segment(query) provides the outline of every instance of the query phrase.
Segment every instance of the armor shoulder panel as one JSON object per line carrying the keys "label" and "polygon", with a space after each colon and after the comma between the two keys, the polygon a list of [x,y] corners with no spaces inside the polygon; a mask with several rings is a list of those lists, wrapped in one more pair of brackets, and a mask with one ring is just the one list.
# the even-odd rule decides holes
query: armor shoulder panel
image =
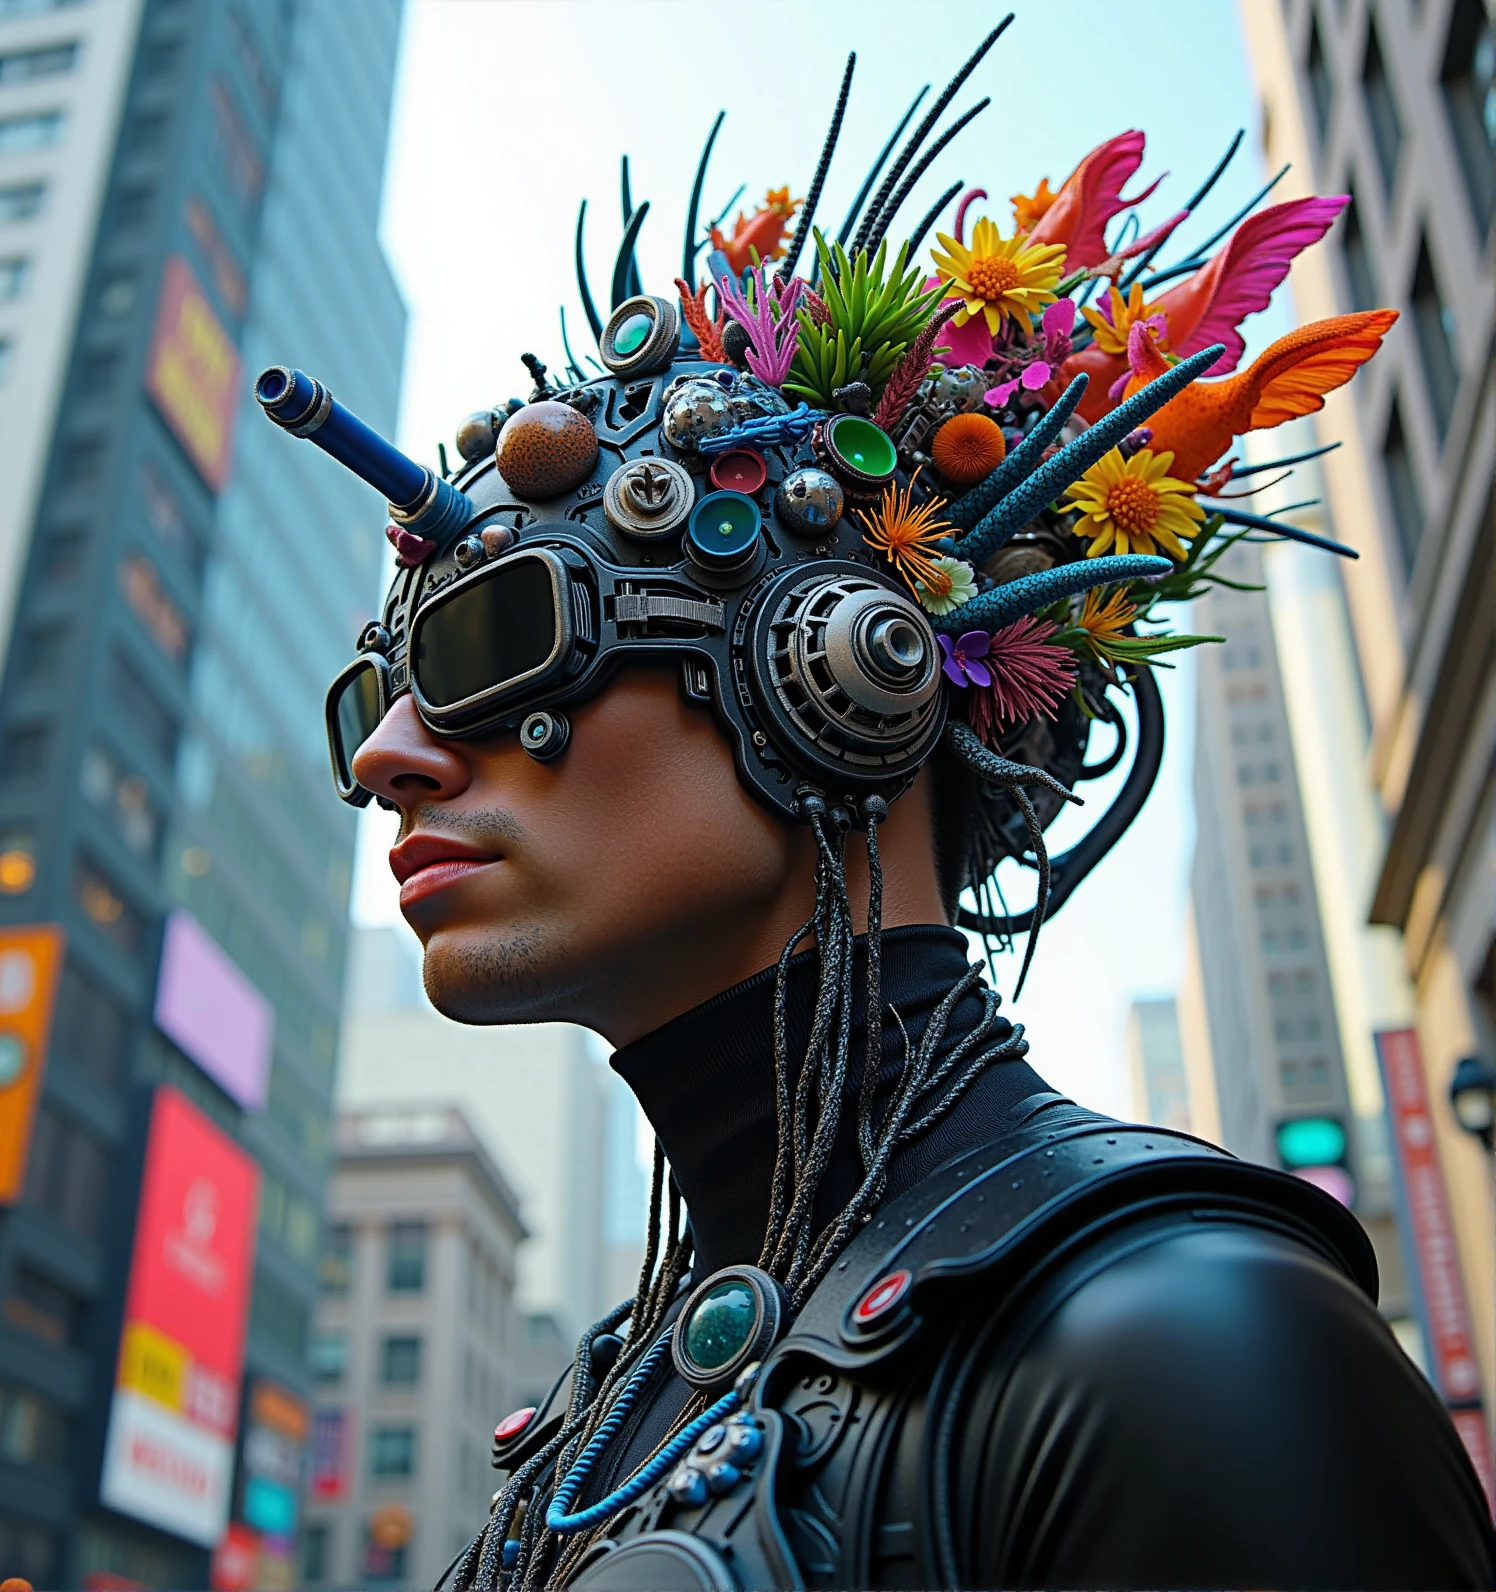
{"label": "armor shoulder panel", "polygon": [[1216,1146],[1177,1131],[1114,1122],[1052,1094],[1038,1097],[1014,1133],[948,1163],[884,1208],[851,1244],[815,1292],[764,1370],[806,1354],[853,1374],[884,1360],[916,1338],[942,1300],[959,1299],[962,1286],[981,1278],[985,1295],[999,1282],[1005,1292],[1038,1280],[1075,1253],[1126,1226],[1172,1212],[1199,1221],[1243,1221],[1285,1232],[1312,1249],[1375,1302],[1379,1281],[1370,1241],[1351,1213],[1303,1179],[1237,1159]]}

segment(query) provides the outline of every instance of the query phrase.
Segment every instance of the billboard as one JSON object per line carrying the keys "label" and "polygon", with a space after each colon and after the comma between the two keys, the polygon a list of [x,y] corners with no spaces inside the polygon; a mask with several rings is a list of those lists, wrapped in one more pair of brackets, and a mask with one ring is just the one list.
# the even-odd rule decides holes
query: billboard
{"label": "billboard", "polygon": [[310,1484],[310,1496],[319,1502],[332,1503],[343,1501],[348,1496],[349,1424],[345,1411],[339,1408],[321,1408],[315,1412],[312,1429]]}
{"label": "billboard", "polygon": [[146,370],[145,385],[161,415],[210,488],[216,492],[225,485],[229,471],[233,427],[239,396],[240,362],[236,346],[218,320],[188,260],[179,254],[166,259]]}
{"label": "billboard", "polygon": [[274,1008],[190,913],[179,908],[167,917],[153,1017],[158,1027],[245,1110],[261,1110],[266,1100],[274,1035]]}
{"label": "billboard", "polygon": [[251,1157],[180,1094],[163,1085],[153,1101],[100,1492],[105,1505],[208,1548],[217,1544],[228,1521],[236,1419],[253,1260],[259,1170]]}
{"label": "billboard", "polygon": [[63,931],[52,924],[0,929],[0,1205],[15,1202],[22,1191],[65,942]]}
{"label": "billboard", "polygon": [[271,1538],[293,1538],[297,1524],[303,1458],[310,1422],[307,1406],[300,1398],[267,1378],[256,1377],[249,1400],[242,1456],[243,1488],[240,1516],[245,1523]]}
{"label": "billboard", "polygon": [[1400,1217],[1430,1378],[1442,1396],[1490,1501],[1496,1502],[1496,1477],[1482,1409],[1480,1380],[1456,1240],[1431,1119],[1426,1077],[1415,1029],[1377,1031],[1374,1036],[1390,1121]]}

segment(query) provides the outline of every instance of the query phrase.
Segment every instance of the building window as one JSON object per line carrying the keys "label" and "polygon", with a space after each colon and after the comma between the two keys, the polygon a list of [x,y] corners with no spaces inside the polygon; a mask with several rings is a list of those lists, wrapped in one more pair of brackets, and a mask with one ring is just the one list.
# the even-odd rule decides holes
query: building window
{"label": "building window", "polygon": [[0,301],[10,301],[20,298],[26,290],[30,275],[30,260],[25,257],[0,258]]}
{"label": "building window", "polygon": [[1391,81],[1388,75],[1376,25],[1373,19],[1368,26],[1368,35],[1362,73],[1362,85],[1367,115],[1385,191],[1390,194],[1394,184],[1402,139],[1402,128]]}
{"label": "building window", "polygon": [[376,1426],[371,1434],[370,1473],[374,1478],[409,1478],[415,1474],[416,1429],[408,1425],[395,1426]]}
{"label": "building window", "polygon": [[133,955],[141,945],[144,929],[144,921],[139,911],[127,901],[123,891],[104,870],[88,859],[80,857],[74,863],[74,892],[76,901],[83,914],[105,938],[126,954]]}
{"label": "building window", "polygon": [[1439,432],[1443,436],[1453,409],[1459,385],[1455,318],[1440,292],[1425,234],[1421,239],[1410,295],[1415,333],[1430,399]]}
{"label": "building window", "polygon": [[17,222],[34,218],[40,213],[45,193],[45,185],[37,182],[0,187],[0,224]]}
{"label": "building window", "polygon": [[321,1583],[328,1579],[330,1568],[330,1542],[331,1526],[324,1521],[305,1526],[302,1541],[302,1569],[304,1581],[310,1584]]}
{"label": "building window", "polygon": [[15,1464],[59,1469],[65,1464],[67,1441],[67,1417],[61,1408],[32,1392],[0,1384],[0,1458]]}
{"label": "building window", "polygon": [[144,554],[136,553],[124,558],[118,568],[118,584],[131,609],[164,655],[175,664],[181,662],[188,648],[190,636],[187,622],[181,611],[166,591],[154,564]]}
{"label": "building window", "polygon": [[43,1104],[37,1111],[27,1171],[26,1196],[30,1204],[55,1219],[66,1231],[81,1239],[96,1239],[101,1232],[108,1167],[107,1153],[99,1141]]}
{"label": "building window", "polygon": [[424,1289],[426,1264],[427,1230],[424,1223],[398,1223],[391,1226],[388,1235],[388,1264],[387,1285],[390,1292],[419,1292]]}
{"label": "building window", "polygon": [[1333,86],[1316,16],[1311,15],[1307,54],[1305,67],[1317,129],[1321,143],[1325,141],[1333,107]]}
{"label": "building window", "polygon": [[117,1085],[123,1075],[129,1032],[129,1018],[123,1007],[91,976],[70,960],[64,966],[56,1007],[53,1044],[58,1053],[83,1070],[94,1082],[110,1087]]}
{"label": "building window", "polygon": [[15,1269],[9,1293],[0,1312],[9,1324],[54,1347],[77,1345],[82,1335],[85,1307],[79,1297],[21,1263]]}
{"label": "building window", "polygon": [[9,117],[0,119],[0,154],[16,154],[47,147],[57,142],[61,134],[63,114],[59,109]]}
{"label": "building window", "polygon": [[306,1353],[309,1311],[304,1301],[261,1269],[255,1272],[251,1310],[251,1329],[261,1334],[299,1361]]}
{"label": "building window", "polygon": [[385,1386],[412,1387],[418,1385],[420,1379],[422,1339],[413,1335],[385,1337],[382,1347],[381,1380]]}
{"label": "building window", "polygon": [[148,217],[153,203],[155,189],[153,184],[141,181],[122,185],[116,195],[114,205],[114,222],[121,230],[129,230],[142,226]]}
{"label": "building window", "polygon": [[78,41],[70,41],[62,44],[0,54],[0,87],[62,74],[72,70],[77,61]]}
{"label": "building window", "polygon": [[44,725],[23,725],[10,728],[0,742],[0,782],[7,784],[19,784],[37,780],[44,774],[50,745],[50,730]]}
{"label": "building window", "polygon": [[127,734],[134,733],[165,765],[170,765],[175,755],[177,728],[175,718],[160,700],[141,672],[119,647],[112,654],[113,689],[116,703],[123,716],[122,732]]}
{"label": "building window", "polygon": [[335,1332],[323,1332],[315,1335],[312,1341],[309,1358],[314,1381],[321,1386],[334,1386],[340,1384],[346,1374],[349,1360],[349,1341],[346,1334]]}
{"label": "building window", "polygon": [[1485,233],[1496,208],[1496,29],[1480,0],[1455,0],[1441,75],[1445,103],[1478,232]]}
{"label": "building window", "polygon": [[1354,311],[1366,311],[1377,307],[1379,296],[1372,255],[1362,226],[1359,202],[1353,190],[1342,217],[1340,241],[1351,307]]}
{"label": "building window", "polygon": [[350,1224],[333,1224],[326,1228],[318,1267],[321,1292],[331,1296],[345,1296],[350,1290],[353,1276],[354,1230]]}
{"label": "building window", "polygon": [[43,684],[55,680],[62,670],[66,658],[69,627],[65,621],[55,621],[30,627],[21,638],[16,665],[18,681],[28,684]]}
{"label": "building window", "polygon": [[1424,511],[1415,468],[1410,452],[1399,404],[1394,401],[1389,417],[1382,450],[1383,464],[1396,535],[1405,577],[1410,577],[1414,568],[1423,530]]}
{"label": "building window", "polygon": [[129,849],[139,856],[153,859],[160,830],[159,815],[144,777],[124,770],[111,752],[96,742],[87,749],[80,765],[80,791],[95,808],[108,815],[116,831]]}

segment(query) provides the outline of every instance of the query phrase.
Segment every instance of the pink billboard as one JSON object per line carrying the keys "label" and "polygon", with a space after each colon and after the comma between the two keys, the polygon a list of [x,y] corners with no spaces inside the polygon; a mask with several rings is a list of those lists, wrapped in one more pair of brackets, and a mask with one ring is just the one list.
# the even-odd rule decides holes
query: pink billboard
{"label": "pink billboard", "polygon": [[178,909],[167,919],[154,1012],[156,1026],[246,1110],[262,1109],[266,1098],[274,1035],[274,1011],[268,1001],[189,912]]}

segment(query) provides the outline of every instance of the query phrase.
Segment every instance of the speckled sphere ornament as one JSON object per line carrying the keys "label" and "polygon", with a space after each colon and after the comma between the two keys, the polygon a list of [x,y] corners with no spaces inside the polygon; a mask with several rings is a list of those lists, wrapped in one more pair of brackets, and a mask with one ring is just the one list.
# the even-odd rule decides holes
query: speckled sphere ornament
{"label": "speckled sphere ornament", "polygon": [[513,493],[526,500],[547,500],[571,492],[589,478],[599,458],[599,442],[592,421],[565,403],[545,400],[525,405],[510,418],[499,435],[496,451],[497,469]]}
{"label": "speckled sphere ornament", "polygon": [[679,451],[695,454],[704,439],[727,432],[738,422],[723,386],[713,378],[687,380],[678,385],[665,404],[662,429],[666,440]]}
{"label": "speckled sphere ornament", "polygon": [[781,523],[793,533],[804,536],[818,537],[834,529],[842,517],[845,501],[841,486],[829,472],[814,467],[802,467],[787,473],[775,494],[775,511]]}

